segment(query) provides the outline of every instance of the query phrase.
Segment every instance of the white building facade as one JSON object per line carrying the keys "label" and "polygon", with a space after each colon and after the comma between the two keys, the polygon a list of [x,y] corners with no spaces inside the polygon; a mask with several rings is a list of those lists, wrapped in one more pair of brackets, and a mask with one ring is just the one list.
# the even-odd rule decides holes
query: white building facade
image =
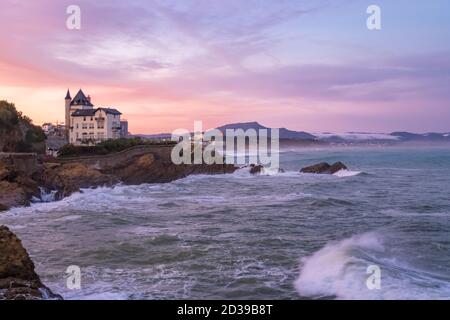
{"label": "white building facade", "polygon": [[72,99],[68,90],[65,100],[66,123],[67,133],[69,143],[76,145],[92,145],[108,139],[116,139],[121,138],[121,113],[117,109],[104,107],[95,108],[91,101],[90,96],[86,97],[80,88],[76,96]]}

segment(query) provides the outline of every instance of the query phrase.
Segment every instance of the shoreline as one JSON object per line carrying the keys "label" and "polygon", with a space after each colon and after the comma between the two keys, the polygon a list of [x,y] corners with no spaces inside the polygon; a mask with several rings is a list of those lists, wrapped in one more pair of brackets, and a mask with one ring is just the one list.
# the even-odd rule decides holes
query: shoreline
{"label": "shoreline", "polygon": [[217,174],[232,173],[239,168],[230,164],[212,164],[174,165],[170,159],[171,147],[133,148],[109,155],[82,157],[77,157],[57,159],[53,162],[45,162],[40,160],[36,154],[26,154],[26,156],[18,154],[7,154],[0,158],[0,187],[3,191],[0,197],[0,212],[14,207],[29,206],[33,198],[42,200],[46,194],[53,193],[56,201],[60,200],[82,189],[94,188],[102,186],[110,187],[120,183],[127,185],[137,185],[145,183],[166,183],[195,174]]}

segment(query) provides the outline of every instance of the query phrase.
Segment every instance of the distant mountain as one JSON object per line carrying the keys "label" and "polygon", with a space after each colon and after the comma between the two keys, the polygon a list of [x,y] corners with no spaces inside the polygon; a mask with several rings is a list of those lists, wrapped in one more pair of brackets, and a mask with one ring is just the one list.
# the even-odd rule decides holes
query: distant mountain
{"label": "distant mountain", "polygon": [[[294,131],[284,128],[279,128],[279,138],[282,139],[308,140],[316,140],[316,136],[313,135],[306,132],[300,131]],[[257,122],[246,122],[242,123],[237,123],[229,124],[216,128],[225,134],[227,129],[237,130],[238,129],[248,130],[249,129],[255,129],[258,133],[258,130],[263,129],[271,130],[271,128],[263,126]],[[270,131],[268,131],[268,135],[270,136]]]}
{"label": "distant mountain", "polygon": [[157,134],[135,134],[131,136],[134,137],[145,139],[171,139],[171,133],[161,133]]}
{"label": "distant mountain", "polygon": [[[289,140],[295,144],[296,142],[314,144],[316,143],[325,144],[388,144],[406,142],[450,142],[450,133],[429,133],[421,134],[406,132],[380,133],[360,132],[333,133],[329,132],[311,134],[307,132],[290,130],[286,128],[279,128],[279,136],[281,140]],[[240,129],[245,130],[253,129],[257,131],[263,129],[267,129],[270,137],[270,128],[262,125],[256,122],[247,122],[226,124],[217,128],[225,135],[227,129],[235,130]],[[134,135],[146,139],[171,139],[171,133],[160,133],[162,134],[142,135]]]}
{"label": "distant mountain", "polygon": [[257,122],[246,122],[242,123],[237,123],[227,124],[217,128],[219,130],[225,133],[226,130],[229,129],[233,130],[240,129],[246,130],[251,129],[259,130],[260,129],[270,129],[270,128],[263,126]]}

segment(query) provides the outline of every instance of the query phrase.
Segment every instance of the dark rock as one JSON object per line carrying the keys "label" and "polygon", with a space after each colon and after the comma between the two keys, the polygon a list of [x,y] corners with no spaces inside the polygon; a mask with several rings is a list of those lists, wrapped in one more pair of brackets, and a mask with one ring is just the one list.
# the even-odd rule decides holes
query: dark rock
{"label": "dark rock", "polygon": [[325,174],[333,174],[341,170],[346,169],[347,169],[347,166],[341,162],[337,162],[331,165],[325,162],[323,162],[311,166],[305,167],[300,170],[300,172],[304,173]]}
{"label": "dark rock", "polygon": [[8,178],[8,177],[10,173],[8,169],[8,168],[5,163],[1,162],[0,163],[0,181]]}
{"label": "dark rock", "polygon": [[346,170],[348,169],[346,165],[341,162],[337,162],[333,164],[332,164],[329,169],[330,173],[333,174],[341,170]]}
{"label": "dark rock", "polygon": [[62,299],[59,295],[54,294],[50,289],[43,285],[39,277],[36,273],[34,264],[26,251],[23,247],[21,242],[6,226],[0,226],[0,300],[29,300],[52,299]]}
{"label": "dark rock", "polygon": [[330,173],[329,171],[331,166],[327,163],[326,162],[322,162],[322,163],[315,164],[301,169],[300,172],[305,173],[310,173],[319,174]]}
{"label": "dark rock", "polygon": [[251,164],[250,167],[250,173],[253,174],[257,174],[261,173],[261,172],[263,168],[263,167],[264,166],[260,165]]}
{"label": "dark rock", "polygon": [[70,163],[59,166],[45,166],[42,174],[39,178],[42,186],[49,190],[58,190],[58,197],[59,199],[70,195],[75,192],[77,192],[82,188],[93,188],[101,186],[110,186],[119,182],[117,178],[108,174],[104,174],[97,170],[89,168],[85,165],[81,163]]}
{"label": "dark rock", "polygon": [[37,183],[33,178],[33,175],[37,173],[42,168],[37,164],[36,155],[30,154],[2,154],[0,161],[0,211],[6,210],[12,207],[29,205],[31,198],[39,195],[39,187]]}
{"label": "dark rock", "polygon": [[134,157],[107,170],[101,172],[112,174],[126,184],[157,183],[166,183],[195,174],[207,174],[211,175],[216,174],[221,174],[232,173],[237,169],[234,165],[224,164],[213,164],[209,165],[205,164],[194,164],[190,165],[186,164],[177,165],[173,164],[170,158],[170,154],[165,156],[161,155],[148,153]]}
{"label": "dark rock", "polygon": [[18,183],[5,181],[0,181],[0,210],[6,210],[12,207],[21,206],[25,206],[29,204],[28,196],[22,187]]}
{"label": "dark rock", "polygon": [[50,169],[48,170],[55,169],[61,166],[61,163],[49,162],[43,164],[44,168],[45,169]]}

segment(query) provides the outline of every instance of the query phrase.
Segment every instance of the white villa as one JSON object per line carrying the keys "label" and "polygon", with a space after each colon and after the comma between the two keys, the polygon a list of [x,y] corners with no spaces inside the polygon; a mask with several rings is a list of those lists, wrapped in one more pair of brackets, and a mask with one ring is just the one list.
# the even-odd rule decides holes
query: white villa
{"label": "white villa", "polygon": [[91,145],[109,139],[116,139],[123,136],[123,130],[121,130],[121,112],[113,108],[101,107],[95,108],[89,95],[86,97],[81,88],[72,100],[69,90],[67,92],[65,99],[65,117],[68,142],[77,145]]}

